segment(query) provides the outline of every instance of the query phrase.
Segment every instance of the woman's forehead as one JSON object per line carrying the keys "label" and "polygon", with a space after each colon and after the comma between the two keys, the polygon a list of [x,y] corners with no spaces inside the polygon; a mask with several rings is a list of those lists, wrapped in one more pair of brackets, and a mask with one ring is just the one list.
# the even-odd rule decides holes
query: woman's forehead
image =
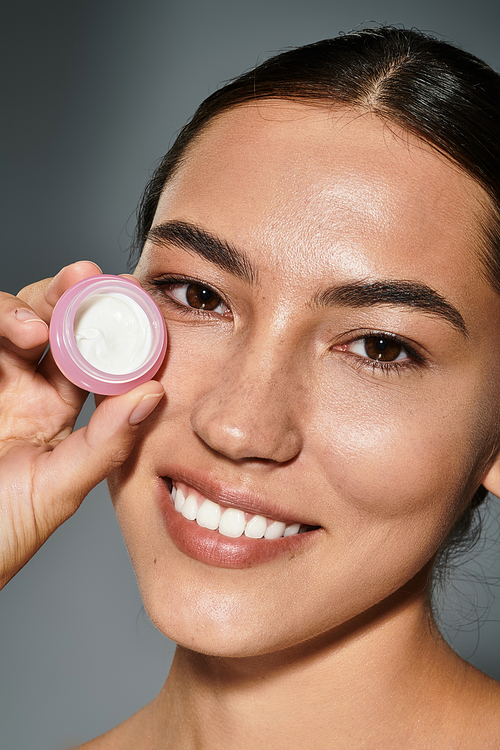
{"label": "woman's forehead", "polygon": [[401,170],[408,171],[418,181],[419,170],[423,168],[428,176],[438,175],[441,181],[445,176],[447,182],[472,179],[467,177],[462,170],[428,144],[389,120],[359,107],[350,108],[276,100],[265,100],[236,107],[214,118],[188,147],[184,165],[194,162],[197,168],[222,169],[235,166],[235,162],[247,166],[249,161],[253,162],[256,175],[276,169],[276,179],[291,173],[300,176],[321,175],[321,166],[331,179],[362,173],[383,177],[388,169],[395,180]]}
{"label": "woman's forehead", "polygon": [[249,252],[265,247],[267,259],[276,251],[278,259],[293,252],[308,264],[315,254],[319,258],[334,257],[337,250],[349,248],[353,259],[362,252],[371,258],[374,247],[378,248],[376,263],[408,263],[408,273],[431,256],[434,264],[448,268],[451,254],[462,253],[464,264],[470,269],[471,260],[477,255],[478,217],[486,200],[483,190],[474,180],[424,142],[371,114],[286,102],[263,102],[231,110],[213,121],[195,142],[161,198],[155,223],[163,217],[187,220],[244,245]]}

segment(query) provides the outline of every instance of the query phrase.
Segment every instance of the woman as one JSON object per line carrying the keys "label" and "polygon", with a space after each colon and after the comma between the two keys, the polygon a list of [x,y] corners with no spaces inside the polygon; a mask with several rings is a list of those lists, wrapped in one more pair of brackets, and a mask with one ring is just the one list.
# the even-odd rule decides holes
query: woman
{"label": "woman", "polygon": [[179,644],[169,678],[156,699],[125,723],[85,748],[497,748],[500,735],[500,687],[456,656],[441,637],[432,616],[430,590],[434,564],[470,526],[473,512],[488,491],[500,494],[500,352],[496,345],[500,321],[498,238],[499,174],[498,76],[470,55],[414,32],[378,28],[285,53],[222,89],[203,104],[156,172],[143,200],[138,231],[139,260],[133,275],[162,307],[169,331],[169,352],[156,380],[120,397],[102,399],[86,430],[70,434],[84,396],[57,371],[49,355],[39,364],[54,303],[71,283],[96,273],[94,265],[81,262],[2,301],[3,581],[7,581],[75,509],[92,486],[106,476],[148,614],[159,629]]}

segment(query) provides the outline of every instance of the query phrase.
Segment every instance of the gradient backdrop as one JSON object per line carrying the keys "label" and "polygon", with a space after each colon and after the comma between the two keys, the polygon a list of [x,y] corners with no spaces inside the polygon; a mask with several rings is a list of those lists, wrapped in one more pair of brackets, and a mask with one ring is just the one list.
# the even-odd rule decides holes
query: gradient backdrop
{"label": "gradient backdrop", "polygon": [[[500,5],[492,0],[421,0],[412,3],[405,0],[254,0],[248,3],[237,0],[4,0],[2,7],[2,71],[6,74],[1,141],[4,148],[1,288],[13,292],[36,279],[52,275],[63,265],[84,257],[98,262],[105,272],[123,273],[136,203],[154,162],[166,151],[174,135],[204,97],[222,83],[282,48],[312,42],[371,21],[412,26],[438,33],[500,68],[498,33]],[[57,532],[0,596],[0,749],[5,750],[59,750],[88,739],[117,724],[155,696],[166,676],[174,646],[155,630],[143,612],[134,576],[104,485],[92,492],[76,516]],[[495,582],[500,574],[497,500],[493,501],[482,551],[477,561],[460,567],[447,597],[443,618],[454,646],[475,664],[500,679],[500,603],[494,604]]]}

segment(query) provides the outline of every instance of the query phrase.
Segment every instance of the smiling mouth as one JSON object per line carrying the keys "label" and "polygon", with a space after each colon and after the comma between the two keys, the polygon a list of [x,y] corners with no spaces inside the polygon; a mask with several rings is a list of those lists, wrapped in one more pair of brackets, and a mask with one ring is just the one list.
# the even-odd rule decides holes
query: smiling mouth
{"label": "smiling mouth", "polygon": [[170,492],[175,510],[188,520],[196,522],[200,527],[214,531],[218,531],[221,535],[232,538],[238,538],[242,536],[252,539],[263,539],[270,540],[297,535],[320,528],[303,524],[298,522],[290,524],[260,515],[254,515],[233,507],[222,506],[203,496],[198,492],[184,483],[172,481]]}

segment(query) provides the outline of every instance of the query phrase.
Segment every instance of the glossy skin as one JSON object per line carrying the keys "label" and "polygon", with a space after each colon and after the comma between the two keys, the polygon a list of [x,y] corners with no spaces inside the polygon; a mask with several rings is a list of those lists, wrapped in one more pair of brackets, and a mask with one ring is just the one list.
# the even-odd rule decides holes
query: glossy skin
{"label": "glossy skin", "polygon": [[[112,496],[149,616],[164,633],[190,649],[220,656],[254,656],[284,650],[326,635],[330,643],[356,629],[380,602],[393,625],[402,621],[401,600],[411,590],[411,621],[418,630],[427,627],[426,572],[435,553],[481,481],[498,492],[496,463],[500,405],[499,298],[485,279],[477,257],[478,221],[486,199],[477,184],[424,144],[369,115],[273,101],[236,109],[214,121],[195,145],[160,200],[153,226],[170,221],[188,222],[235,246],[254,266],[256,281],[251,284],[194,252],[167,242],[147,242],[135,275],[163,308],[169,332],[169,353],[159,378],[168,396],[145,423],[131,458],[109,478]],[[276,518],[320,526],[319,530],[300,536],[296,546],[234,568],[223,553],[220,563],[174,544],[163,521],[168,488],[162,476],[187,483],[215,501]],[[468,334],[447,317],[404,304],[317,304],[333,286],[379,280],[419,282],[438,292],[461,315]],[[375,366],[364,348],[379,333],[399,337],[393,361],[384,367]],[[207,284],[223,301],[210,312],[189,307],[199,290],[193,283]],[[195,522],[184,522],[184,535],[198,534]]]}

